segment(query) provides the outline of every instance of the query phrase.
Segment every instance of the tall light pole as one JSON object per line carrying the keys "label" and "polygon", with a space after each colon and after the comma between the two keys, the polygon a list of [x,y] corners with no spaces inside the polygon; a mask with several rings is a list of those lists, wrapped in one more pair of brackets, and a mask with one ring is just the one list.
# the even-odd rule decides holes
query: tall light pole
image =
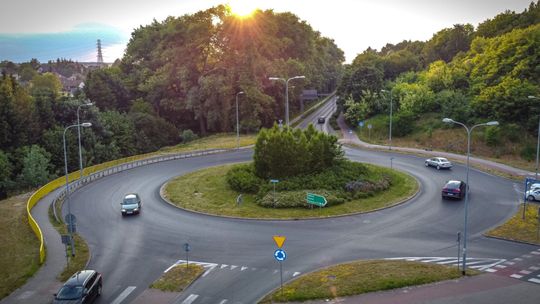
{"label": "tall light pole", "polygon": [[305,79],[305,76],[301,75],[303,76],[295,76],[287,79],[283,78],[275,77],[269,77],[269,80],[277,80],[284,81],[285,83],[285,108],[286,116],[285,114],[286,125],[289,126],[289,111],[288,92],[288,84],[290,80],[297,79]]}
{"label": "tall light pole", "polygon": [[392,111],[393,107],[392,94],[392,90],[389,91],[382,89],[381,92],[385,92],[389,93],[390,97],[390,115],[389,132],[389,150],[391,150],[392,146]]}
{"label": "tall light pole", "polygon": [[465,275],[466,271],[467,237],[467,225],[468,213],[469,191],[469,169],[470,147],[471,133],[475,127],[482,126],[495,126],[500,124],[496,121],[492,121],[485,123],[474,125],[469,129],[466,125],[460,122],[455,121],[449,118],[444,118],[442,121],[446,123],[450,123],[457,124],[462,126],[466,129],[467,133],[467,165],[466,176],[465,199],[465,203],[464,226],[463,251],[462,264],[462,274]]}
{"label": "tall light pole", "polygon": [[237,140],[237,149],[239,149],[239,109],[238,100],[238,96],[242,94],[246,94],[242,91],[236,93],[236,122]]}
{"label": "tall light pole", "polygon": [[71,248],[72,256],[74,256],[75,252],[73,240],[73,223],[71,223],[71,214],[69,196],[69,185],[68,170],[67,159],[66,138],[66,134],[67,130],[73,127],[91,127],[92,123],[86,122],[84,123],[71,125],[65,128],[63,135],[63,142],[64,158],[65,168],[66,188],[65,201],[67,201],[69,222],[68,225],[68,231],[70,236]]}
{"label": "tall light pole", "polygon": [[[539,119],[538,129],[537,140],[537,145],[536,156],[535,175],[535,180],[538,180],[539,159],[540,141],[540,116]],[[533,96],[528,96],[529,99],[540,99],[539,97]]]}
{"label": "tall light pole", "polygon": [[78,145],[79,155],[80,173],[79,178],[82,178],[83,176],[83,172],[82,155],[81,140],[80,123],[79,116],[80,108],[84,106],[91,106],[94,104],[90,102],[89,103],[85,103],[78,106],[77,109],[77,119],[78,139]]}

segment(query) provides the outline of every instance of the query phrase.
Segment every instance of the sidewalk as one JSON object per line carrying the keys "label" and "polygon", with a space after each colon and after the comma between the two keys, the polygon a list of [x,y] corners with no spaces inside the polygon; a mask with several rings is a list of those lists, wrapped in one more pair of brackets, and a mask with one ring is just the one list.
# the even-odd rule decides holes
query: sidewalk
{"label": "sidewalk", "polygon": [[60,236],[49,221],[48,214],[48,210],[51,203],[61,189],[57,189],[46,196],[32,209],[32,214],[42,231],[46,247],[46,258],[44,263],[36,273],[22,286],[0,301],[0,304],[12,304],[35,303],[40,304],[51,303],[54,293],[56,293],[62,284],[55,278],[64,268],[66,264],[65,252],[64,245],[62,244]]}
{"label": "sidewalk", "polygon": [[[337,120],[339,126],[343,137],[340,142],[344,144],[349,144],[369,149],[385,150],[389,152],[394,151],[399,151],[416,154],[422,154],[430,157],[437,156],[460,160],[460,162],[466,163],[467,157],[466,155],[452,153],[440,151],[430,151],[422,149],[399,147],[394,147],[390,150],[388,146],[370,144],[362,141],[358,138],[355,132],[351,130],[345,122],[342,114],[341,113]],[[480,165],[487,168],[503,172],[504,173],[513,175],[527,177],[525,176],[534,177],[535,173],[492,161],[474,157],[470,157],[470,163]]]}

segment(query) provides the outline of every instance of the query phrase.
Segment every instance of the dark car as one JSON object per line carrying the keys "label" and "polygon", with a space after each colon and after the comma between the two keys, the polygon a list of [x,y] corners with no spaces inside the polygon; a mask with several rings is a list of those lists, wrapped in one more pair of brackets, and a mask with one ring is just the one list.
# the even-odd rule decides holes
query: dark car
{"label": "dark car", "polygon": [[102,277],[100,273],[94,270],[82,270],[71,276],[54,296],[53,304],[64,304],[71,303],[69,304],[82,303],[92,303],[95,299],[101,295],[102,287]]}
{"label": "dark car", "polygon": [[134,193],[131,193],[126,195],[121,203],[121,211],[122,215],[133,214],[139,214],[141,210],[142,206],[141,200],[138,194]]}
{"label": "dark car", "polygon": [[442,197],[443,199],[447,198],[451,198],[462,199],[465,195],[467,188],[466,183],[462,181],[450,180],[445,185],[442,190]]}
{"label": "dark car", "polygon": [[322,116],[318,118],[318,123],[320,124],[324,124],[325,122],[325,118],[326,117]]}

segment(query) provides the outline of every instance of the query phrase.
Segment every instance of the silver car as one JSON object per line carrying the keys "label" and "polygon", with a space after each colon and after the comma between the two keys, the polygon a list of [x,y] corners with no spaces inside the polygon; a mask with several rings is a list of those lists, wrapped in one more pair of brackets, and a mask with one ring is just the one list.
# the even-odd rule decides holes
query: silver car
{"label": "silver car", "polygon": [[427,167],[431,166],[436,167],[437,170],[443,169],[449,169],[452,167],[452,163],[445,158],[441,157],[434,157],[425,160],[425,166]]}
{"label": "silver car", "polygon": [[527,200],[532,201],[540,201],[540,189],[538,188],[536,189],[527,191],[526,194]]}
{"label": "silver car", "polygon": [[141,210],[142,205],[141,200],[138,194],[134,193],[131,193],[126,195],[121,203],[121,209],[122,215],[133,214],[139,214]]}

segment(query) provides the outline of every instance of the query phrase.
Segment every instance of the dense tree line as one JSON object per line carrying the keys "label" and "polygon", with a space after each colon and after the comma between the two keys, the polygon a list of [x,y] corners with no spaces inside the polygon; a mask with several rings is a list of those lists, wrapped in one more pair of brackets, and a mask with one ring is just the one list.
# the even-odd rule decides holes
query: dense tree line
{"label": "dense tree line", "polygon": [[[81,65],[69,60],[59,59],[43,65],[35,60],[26,63],[16,64],[6,61],[0,63],[0,196],[41,185],[64,172],[63,135],[66,127],[76,123],[77,108],[87,101],[93,102],[95,106],[81,108],[81,122],[92,122],[92,128],[82,128],[83,157],[87,166],[118,158],[152,151],[197,136],[191,130],[198,133],[234,131],[235,111],[234,105],[236,92],[245,91],[240,97],[240,121],[242,130],[251,131],[270,126],[284,115],[284,83],[270,81],[268,77],[273,76],[285,78],[303,74],[307,78],[289,84],[291,112],[299,109],[299,95],[303,88],[315,88],[326,93],[334,90],[340,78],[343,53],[332,40],[323,37],[306,23],[293,14],[258,10],[251,18],[241,19],[232,15],[227,7],[219,6],[195,14],[169,18],[135,29],[124,56],[111,67],[89,71],[83,91],[71,96],[62,92],[62,85],[55,73],[65,76],[81,72]],[[78,170],[77,130],[73,128],[66,133],[69,172]]]}
{"label": "dense tree line", "polygon": [[510,125],[512,130],[528,130],[532,135],[535,131],[540,113],[540,101],[527,96],[540,96],[540,2],[536,1],[521,13],[506,12],[480,24],[476,32],[471,25],[459,25],[439,31],[428,42],[404,41],[396,45],[389,44],[378,51],[369,49],[356,57],[352,64],[346,67],[343,79],[339,86],[340,102],[348,122],[354,125],[359,121],[380,113],[388,113],[390,90],[394,104],[395,136],[405,135],[412,131],[411,125],[425,113],[438,112],[443,116],[467,123],[489,120],[497,120],[503,124]]}

